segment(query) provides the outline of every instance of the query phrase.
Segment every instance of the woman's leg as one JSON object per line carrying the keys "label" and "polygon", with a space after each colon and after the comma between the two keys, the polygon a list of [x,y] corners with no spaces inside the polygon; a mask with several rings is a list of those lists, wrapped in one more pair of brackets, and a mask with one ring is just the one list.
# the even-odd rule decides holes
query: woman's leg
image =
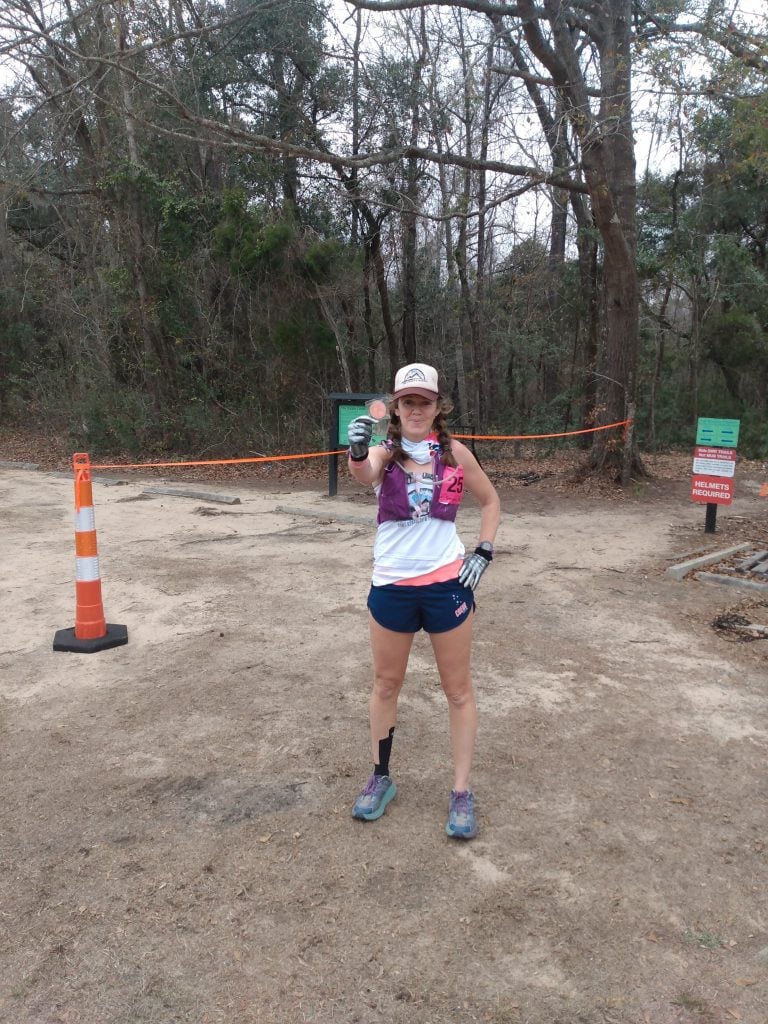
{"label": "woman's leg", "polygon": [[454,763],[454,790],[460,793],[469,789],[469,779],[474,750],[477,727],[477,712],[470,667],[473,613],[460,626],[446,632],[436,633],[430,635],[443,690],[448,700],[452,751]]}
{"label": "woman's leg", "polygon": [[374,679],[370,702],[370,727],[372,756],[374,764],[380,763],[381,743],[391,742],[391,731],[396,725],[397,703],[404,679],[414,634],[397,632],[381,627],[369,613],[370,634],[374,665]]}

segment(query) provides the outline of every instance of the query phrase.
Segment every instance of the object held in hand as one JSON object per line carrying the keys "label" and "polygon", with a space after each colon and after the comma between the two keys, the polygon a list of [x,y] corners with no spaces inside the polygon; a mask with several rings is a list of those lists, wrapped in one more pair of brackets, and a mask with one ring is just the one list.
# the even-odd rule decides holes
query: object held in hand
{"label": "object held in hand", "polygon": [[380,422],[388,419],[389,415],[388,407],[386,403],[383,399],[374,399],[368,403],[369,415],[374,418],[377,422]]}

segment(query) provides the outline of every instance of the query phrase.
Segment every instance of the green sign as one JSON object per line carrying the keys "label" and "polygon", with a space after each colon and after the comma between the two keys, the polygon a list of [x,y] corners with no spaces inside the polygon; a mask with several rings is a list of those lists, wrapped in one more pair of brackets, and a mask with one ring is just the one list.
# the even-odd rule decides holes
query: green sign
{"label": "green sign", "polygon": [[736,448],[738,441],[740,421],[736,419],[722,419],[699,417],[697,424],[696,444],[719,447]]}
{"label": "green sign", "polygon": [[[364,402],[358,403],[351,403],[341,402],[338,407],[338,445],[346,447],[348,443],[348,428],[350,421],[358,416],[368,414],[368,403]],[[371,444],[377,444],[386,437],[387,421],[380,423],[374,428]]]}

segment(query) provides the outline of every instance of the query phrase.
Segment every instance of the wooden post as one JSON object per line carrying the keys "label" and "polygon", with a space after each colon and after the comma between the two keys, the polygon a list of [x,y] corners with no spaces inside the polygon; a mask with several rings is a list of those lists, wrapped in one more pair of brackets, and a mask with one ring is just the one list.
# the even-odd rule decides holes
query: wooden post
{"label": "wooden post", "polygon": [[633,455],[635,431],[635,402],[629,402],[627,406],[626,417],[629,422],[626,424],[624,435],[624,446],[622,456],[622,466],[621,481],[623,487],[630,483],[633,460]]}

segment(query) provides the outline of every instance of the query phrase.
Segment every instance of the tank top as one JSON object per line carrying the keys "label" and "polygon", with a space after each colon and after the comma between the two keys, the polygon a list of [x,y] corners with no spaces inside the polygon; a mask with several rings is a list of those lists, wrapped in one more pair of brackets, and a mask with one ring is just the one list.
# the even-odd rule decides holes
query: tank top
{"label": "tank top", "polygon": [[[463,492],[463,470],[444,465],[438,450],[433,451],[432,466],[420,472],[409,473],[393,460],[387,465],[381,484],[375,489],[379,503],[378,527],[374,547],[374,562],[372,580],[374,586],[396,583],[431,573],[460,559],[465,550],[455,528],[455,519]],[[448,495],[448,486],[455,489]]]}

